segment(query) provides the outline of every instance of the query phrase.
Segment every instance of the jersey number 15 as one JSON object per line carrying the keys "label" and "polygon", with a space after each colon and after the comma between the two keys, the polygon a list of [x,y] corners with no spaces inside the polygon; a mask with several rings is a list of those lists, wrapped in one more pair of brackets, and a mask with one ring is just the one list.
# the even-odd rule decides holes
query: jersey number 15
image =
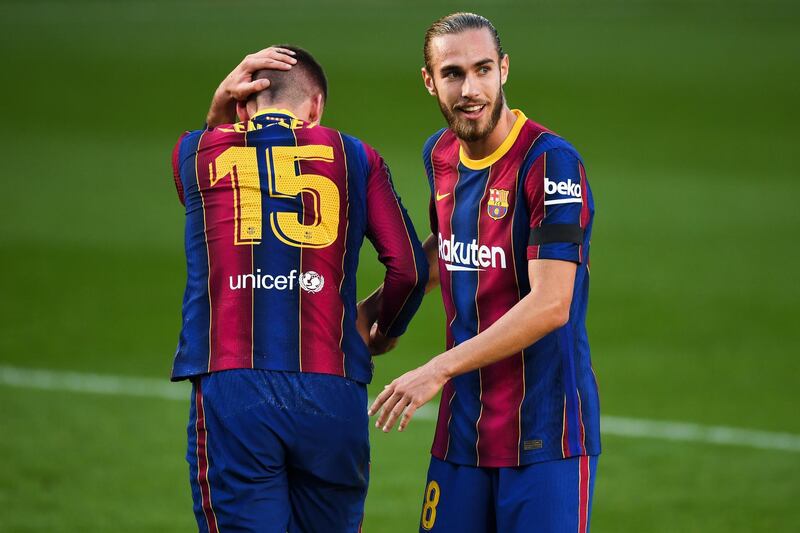
{"label": "jersey number 15", "polygon": [[[309,194],[313,200],[314,219],[307,224],[300,220],[296,212],[284,212],[278,211],[270,213],[270,227],[275,236],[287,245],[308,248],[323,248],[333,243],[338,235],[340,200],[338,187],[330,178],[316,174],[297,174],[296,162],[306,160],[334,162],[333,148],[325,145],[305,145],[301,146],[277,146],[266,149],[266,161],[268,189],[270,198],[295,198],[302,193]],[[262,194],[258,169],[258,149],[254,147],[230,147],[220,154],[209,167],[210,183],[213,187],[228,175],[233,192],[234,228],[234,245],[252,245],[261,243],[263,222],[262,215]]]}

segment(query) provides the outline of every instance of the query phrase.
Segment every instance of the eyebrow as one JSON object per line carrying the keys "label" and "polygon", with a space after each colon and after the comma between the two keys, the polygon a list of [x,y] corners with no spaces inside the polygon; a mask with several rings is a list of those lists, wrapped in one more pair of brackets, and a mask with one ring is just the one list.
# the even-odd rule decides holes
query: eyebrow
{"label": "eyebrow", "polygon": [[460,66],[456,65],[447,65],[440,68],[440,74],[444,75],[449,73],[451,72],[458,73],[463,72],[463,70]]}

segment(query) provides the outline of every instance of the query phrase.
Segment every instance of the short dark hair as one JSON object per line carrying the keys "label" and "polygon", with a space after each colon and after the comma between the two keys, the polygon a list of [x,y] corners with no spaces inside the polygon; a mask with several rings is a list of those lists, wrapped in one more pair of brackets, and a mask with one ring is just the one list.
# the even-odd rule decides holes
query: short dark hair
{"label": "short dark hair", "polygon": [[505,55],[500,40],[498,32],[492,23],[486,18],[478,14],[467,12],[458,12],[443,17],[434,22],[426,31],[423,47],[425,67],[428,72],[432,74],[431,69],[431,59],[430,42],[436,37],[451,34],[456,34],[473,29],[488,29],[494,40],[499,60]]}
{"label": "short dark hair", "polygon": [[286,99],[292,101],[298,101],[309,97],[314,88],[322,93],[323,101],[327,101],[328,93],[327,79],[322,67],[310,52],[297,46],[286,44],[281,44],[273,46],[294,51],[297,62],[289,71],[273,70],[261,70],[254,73],[253,79],[266,78],[270,80],[270,85],[265,91],[274,100]]}

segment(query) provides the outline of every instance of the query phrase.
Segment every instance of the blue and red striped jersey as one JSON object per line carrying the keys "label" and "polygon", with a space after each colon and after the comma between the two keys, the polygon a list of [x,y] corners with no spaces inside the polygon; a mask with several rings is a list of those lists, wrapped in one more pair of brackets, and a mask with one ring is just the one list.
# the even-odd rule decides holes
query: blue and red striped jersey
{"label": "blue and red striped jersey", "polygon": [[578,264],[569,322],[522,351],[493,364],[452,379],[444,386],[432,452],[435,457],[455,463],[491,467],[506,467],[600,452],[598,391],[592,367],[585,323],[589,281],[589,248],[594,206],[582,161],[575,149],[565,140],[514,110],[517,118],[508,137],[494,153],[483,160],[470,160],[463,154],[454,132],[443,128],[426,142],[423,155],[431,190],[431,227],[438,240],[440,280],[447,320],[447,349],[463,342],[485,330],[530,292],[528,261],[538,259],[568,260]]}
{"label": "blue and red striped jersey", "polygon": [[395,190],[388,167],[378,153],[362,141],[329,128],[301,121],[285,110],[266,110],[245,122],[185,133],[173,151],[173,169],[180,200],[186,205],[185,246],[188,279],[183,300],[182,327],[172,373],[173,380],[221,370],[247,368],[324,373],[343,376],[366,384],[371,380],[372,366],[369,351],[356,329],[356,271],[364,236],[372,242],[386,271],[378,328],[390,337],[402,335],[421,301],[427,277],[427,262],[411,222]]}

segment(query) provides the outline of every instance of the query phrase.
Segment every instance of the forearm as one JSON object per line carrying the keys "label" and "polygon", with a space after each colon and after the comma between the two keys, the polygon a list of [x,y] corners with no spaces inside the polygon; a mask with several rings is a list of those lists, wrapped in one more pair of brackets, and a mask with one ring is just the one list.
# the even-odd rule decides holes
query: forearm
{"label": "forearm", "polygon": [[206,119],[206,123],[208,127],[215,127],[224,124],[228,124],[236,122],[236,100],[230,97],[223,91],[218,88],[213,97]]}
{"label": "forearm", "polygon": [[481,333],[432,359],[429,364],[434,365],[448,379],[491,364],[521,351],[551,332],[565,324],[568,319],[568,308],[564,309],[564,303],[547,295],[531,292],[488,328]]}
{"label": "forearm", "polygon": [[424,365],[408,372],[393,381],[384,388],[370,407],[370,415],[382,408],[377,424],[387,432],[399,417],[403,416],[398,429],[402,431],[418,407],[430,400],[449,379],[473,370],[490,365],[523,350],[543,337],[568,322],[576,270],[576,263],[560,260],[531,260],[528,264],[528,269],[531,291],[515,305],[483,332],[434,358]]}
{"label": "forearm", "polygon": [[359,309],[359,313],[363,315],[365,322],[368,323],[370,327],[377,321],[380,311],[382,303],[383,284],[381,284],[367,297],[358,303]]}
{"label": "forearm", "polygon": [[424,291],[428,278],[428,267],[419,244],[417,243],[411,255],[413,264],[387,273],[381,288],[380,303],[380,309],[377,322],[380,331],[391,337],[398,337],[403,334],[419,307],[424,296]]}
{"label": "forearm", "polygon": [[396,379],[384,388],[368,410],[370,416],[383,407],[377,426],[382,427],[384,432],[388,431],[399,417],[403,416],[398,429],[402,431],[418,407],[431,399],[448,380],[456,376],[491,364],[520,351],[563,324],[566,320],[561,300],[552,298],[550,294],[537,294],[534,290],[521,300],[496,322],[482,333],[434,358],[424,365],[411,371]]}
{"label": "forearm", "polygon": [[[436,239],[431,233],[422,244],[428,265],[428,280],[425,287],[425,295],[439,286],[438,251],[438,245]],[[384,285],[381,284],[366,298],[359,304],[370,324],[374,323],[378,318],[383,301],[383,291]]]}

